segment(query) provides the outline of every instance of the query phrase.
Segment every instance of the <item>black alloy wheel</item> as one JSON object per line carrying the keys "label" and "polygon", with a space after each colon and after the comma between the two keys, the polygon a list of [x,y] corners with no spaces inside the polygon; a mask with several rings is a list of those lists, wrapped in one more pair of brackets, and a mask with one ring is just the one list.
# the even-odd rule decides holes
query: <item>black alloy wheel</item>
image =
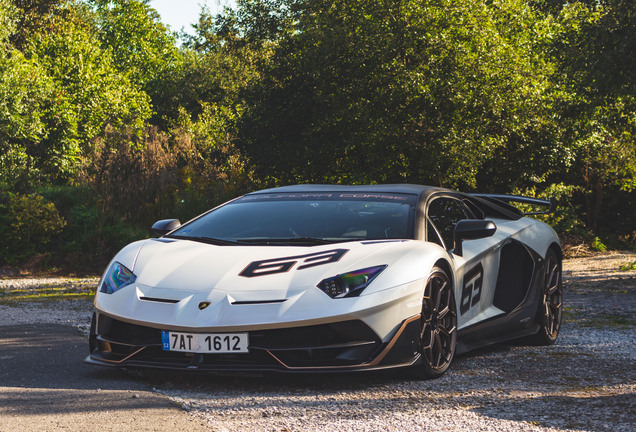
{"label": "black alloy wheel", "polygon": [[537,315],[537,320],[541,327],[539,331],[534,337],[533,342],[540,345],[550,345],[554,343],[558,336],[562,320],[563,306],[562,271],[562,262],[553,250],[549,248],[544,261],[544,277],[542,298]]}
{"label": "black alloy wheel", "polygon": [[425,287],[422,303],[422,316],[420,322],[420,338],[422,361],[421,365],[414,366],[412,372],[419,378],[437,378],[443,375],[451,364],[455,352],[457,335],[457,313],[451,280],[441,268],[434,267]]}

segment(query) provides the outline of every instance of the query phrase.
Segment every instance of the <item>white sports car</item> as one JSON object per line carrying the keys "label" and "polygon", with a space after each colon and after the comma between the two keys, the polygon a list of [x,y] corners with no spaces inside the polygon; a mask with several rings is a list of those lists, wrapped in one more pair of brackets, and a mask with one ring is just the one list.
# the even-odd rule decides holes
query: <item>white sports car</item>
{"label": "white sports car", "polygon": [[259,191],[236,198],[182,225],[176,219],[161,220],[152,227],[162,237],[135,242],[122,249],[110,263],[99,284],[90,336],[88,363],[121,367],[151,367],[208,371],[344,371],[406,367],[415,377],[439,377],[447,370],[455,353],[525,336],[531,343],[550,344],[556,340],[562,317],[561,254],[559,238],[549,226],[524,214],[506,202],[517,202],[537,206],[551,206],[549,201],[506,195],[465,194],[441,188],[413,185],[340,186],[336,185],[299,185]]}

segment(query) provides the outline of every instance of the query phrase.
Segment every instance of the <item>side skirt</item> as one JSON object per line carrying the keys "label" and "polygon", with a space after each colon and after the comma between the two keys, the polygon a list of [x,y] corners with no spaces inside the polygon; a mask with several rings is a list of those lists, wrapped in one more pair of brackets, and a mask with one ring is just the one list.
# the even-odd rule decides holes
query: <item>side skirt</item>
{"label": "side skirt", "polygon": [[487,337],[473,341],[472,338],[463,336],[462,332],[458,332],[458,341],[456,349],[456,354],[462,354],[477,349],[491,345],[516,339],[535,334],[539,331],[540,327],[538,323],[532,323],[532,325],[526,328],[514,332],[501,334],[496,336]]}
{"label": "side skirt", "polygon": [[[522,302],[512,311],[496,316],[467,328],[459,329],[456,354],[464,353],[478,348],[535,334],[539,331],[540,325],[536,321],[537,309],[542,298],[544,266],[543,259],[537,254],[532,254],[535,265],[535,271],[530,282],[530,285]],[[503,289],[498,286],[498,290]]]}

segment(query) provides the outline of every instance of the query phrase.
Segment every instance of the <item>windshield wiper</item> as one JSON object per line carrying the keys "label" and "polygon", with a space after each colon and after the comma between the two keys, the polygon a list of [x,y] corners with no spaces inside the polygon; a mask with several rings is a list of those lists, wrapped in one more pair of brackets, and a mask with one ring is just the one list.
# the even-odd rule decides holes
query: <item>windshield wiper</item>
{"label": "windshield wiper", "polygon": [[256,238],[250,238],[238,239],[235,241],[239,244],[270,245],[311,245],[309,246],[349,242],[362,241],[369,240],[364,238],[352,238],[332,237],[326,238],[304,237],[276,238],[254,237]]}
{"label": "windshield wiper", "polygon": [[290,238],[252,238],[238,239],[235,241],[239,244],[273,245],[317,245],[330,244],[335,242],[331,239],[327,239],[308,237],[292,237]]}
{"label": "windshield wiper", "polygon": [[165,237],[171,238],[178,239],[195,241],[208,244],[217,245],[236,245],[239,243],[232,241],[207,237],[190,236],[176,235],[168,235]]}

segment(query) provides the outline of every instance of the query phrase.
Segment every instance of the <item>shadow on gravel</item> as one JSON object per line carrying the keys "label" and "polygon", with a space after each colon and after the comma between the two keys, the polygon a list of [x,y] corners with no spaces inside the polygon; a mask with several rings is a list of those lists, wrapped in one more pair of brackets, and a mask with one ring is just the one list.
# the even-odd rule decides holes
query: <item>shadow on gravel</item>
{"label": "shadow on gravel", "polygon": [[628,395],[596,396],[583,396],[579,397],[567,396],[544,396],[512,401],[508,400],[485,407],[476,408],[471,411],[493,418],[526,422],[539,425],[562,429],[574,429],[588,431],[604,431],[621,432],[633,431],[633,408],[636,404],[636,395],[630,394]]}
{"label": "shadow on gravel", "polygon": [[310,392],[315,393],[332,393],[337,394],[367,390],[379,387],[398,385],[407,382],[417,383],[432,390],[440,387],[443,392],[454,371],[463,370],[473,357],[480,357],[489,355],[502,355],[512,348],[507,345],[494,345],[470,353],[457,356],[448,375],[436,380],[421,380],[412,378],[407,370],[393,369],[374,371],[360,371],[341,373],[282,373],[278,372],[262,373],[204,373],[145,369],[131,372],[149,386],[169,391],[198,392],[218,396],[230,394],[245,394],[252,395],[298,393]]}
{"label": "shadow on gravel", "polygon": [[53,324],[38,324],[36,325],[0,326],[0,415],[3,411],[15,414],[35,414],[57,412],[78,412],[100,410],[127,410],[153,407],[165,405],[146,397],[141,397],[136,393],[148,390],[144,385],[116,369],[98,368],[84,364],[83,359],[87,353],[87,340],[76,328]]}
{"label": "shadow on gravel", "polygon": [[277,393],[316,392],[326,393],[333,392],[337,393],[367,389],[389,384],[405,379],[394,371],[381,371],[346,373],[271,373],[257,374],[239,373],[233,374],[195,373],[149,370],[141,370],[134,373],[149,386],[180,391],[203,392],[216,394],[231,393],[259,394],[273,392]]}

